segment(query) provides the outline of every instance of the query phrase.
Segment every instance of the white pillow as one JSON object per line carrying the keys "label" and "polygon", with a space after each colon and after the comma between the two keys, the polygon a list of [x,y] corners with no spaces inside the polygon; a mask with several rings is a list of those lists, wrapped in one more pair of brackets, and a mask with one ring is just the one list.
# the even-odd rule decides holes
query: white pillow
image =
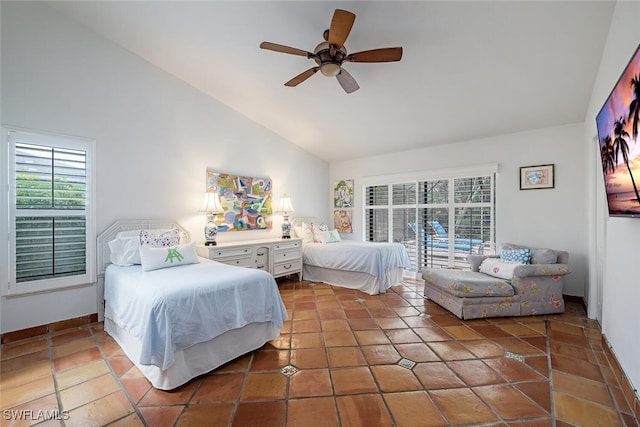
{"label": "white pillow", "polygon": [[302,221],[302,225],[294,227],[294,232],[297,237],[302,238],[303,244],[308,243],[314,243],[314,237],[312,229],[310,224],[303,222]]}
{"label": "white pillow", "polygon": [[321,242],[322,236],[321,236],[323,231],[328,231],[328,226],[324,223],[311,223],[311,229],[313,233],[313,238],[315,242]]}
{"label": "white pillow", "polygon": [[186,244],[166,247],[157,247],[141,246],[139,250],[142,263],[142,271],[148,271],[190,264],[199,263],[200,261],[196,253],[195,242],[191,242]]}
{"label": "white pillow", "polygon": [[338,231],[334,229],[335,230],[323,231],[321,234],[321,243],[330,243],[337,242],[341,241],[341,239]]}
{"label": "white pillow", "polygon": [[515,268],[521,265],[525,265],[523,263],[512,261],[507,261],[495,258],[487,258],[480,263],[479,271],[486,274],[491,276],[508,280],[512,279]]}
{"label": "white pillow", "polygon": [[130,266],[136,264],[141,264],[140,254],[139,253],[140,241],[139,234],[133,237],[118,237],[108,243],[110,250],[110,259],[111,263],[121,266]]}

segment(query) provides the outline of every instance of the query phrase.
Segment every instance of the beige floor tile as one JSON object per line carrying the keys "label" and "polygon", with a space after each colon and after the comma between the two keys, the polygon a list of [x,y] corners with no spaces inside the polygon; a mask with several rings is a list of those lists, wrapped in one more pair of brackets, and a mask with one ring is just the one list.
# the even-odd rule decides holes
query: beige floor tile
{"label": "beige floor tile", "polygon": [[59,390],[63,390],[69,387],[96,377],[109,373],[110,371],[109,367],[103,359],[100,359],[75,368],[71,368],[65,371],[56,374],[56,378]]}
{"label": "beige floor tile", "polygon": [[614,427],[623,425],[617,413],[611,409],[588,400],[584,400],[574,396],[554,391],[553,396],[556,416],[560,419],[576,425],[584,427],[597,426],[603,426]]}
{"label": "beige floor tile", "polygon": [[497,421],[498,419],[486,404],[468,388],[461,388],[459,389],[439,390],[431,391],[430,394],[436,404],[451,424],[476,424]]}
{"label": "beige floor tile", "polygon": [[338,417],[335,403],[333,397],[318,397],[316,398],[294,399],[288,400],[287,411],[287,427],[311,426],[324,427],[338,427]]}
{"label": "beige floor tile", "polygon": [[8,359],[20,356],[23,356],[27,354],[44,350],[48,350],[48,339],[44,336],[40,336],[4,345],[2,349],[0,360],[4,362]]}
{"label": "beige floor tile", "polygon": [[334,347],[353,346],[358,344],[354,335],[352,331],[324,331],[323,334],[324,342],[326,347]]}
{"label": "beige floor tile", "polygon": [[185,408],[176,426],[187,427],[212,426],[228,426],[233,418],[233,413],[235,409],[235,404],[225,403],[227,404],[213,404],[191,405]]}
{"label": "beige floor tile", "polygon": [[291,349],[306,348],[318,348],[323,347],[323,341],[321,333],[295,333],[291,335]]}
{"label": "beige floor tile", "polygon": [[[57,415],[61,419],[64,415],[59,407],[56,394],[49,394],[49,395],[3,410],[0,419],[0,425],[7,427],[28,426],[47,419],[55,421]],[[58,426],[60,422],[58,419]]]}
{"label": "beige floor tile", "polygon": [[359,427],[382,426],[391,426],[393,423],[390,415],[380,395],[365,395],[358,395],[340,396],[336,397],[337,406],[342,427]]}
{"label": "beige floor tile", "polygon": [[375,382],[373,375],[368,367],[348,367],[344,368],[339,368],[331,369],[332,382],[336,395],[369,393],[374,392],[378,392],[378,388]]}
{"label": "beige floor tile", "polygon": [[458,340],[477,340],[483,337],[472,329],[464,325],[459,325],[457,326],[445,326],[441,328],[454,338]]}
{"label": "beige floor tile", "polygon": [[59,358],[84,350],[92,349],[97,347],[97,343],[93,337],[84,338],[75,340],[58,345],[53,347],[53,354],[54,358]]}
{"label": "beige floor tile", "polygon": [[390,341],[386,334],[381,330],[365,330],[361,331],[356,331],[354,332],[359,344],[363,346],[372,345],[390,344]]}
{"label": "beige floor tile", "polygon": [[497,385],[492,385],[476,387],[472,390],[488,405],[505,420],[512,420],[520,418],[531,418],[547,416],[548,414],[545,410],[518,390],[510,385],[506,384],[501,384]]}
{"label": "beige floor tile", "polygon": [[414,374],[412,370],[396,365],[378,365],[376,366],[371,366],[371,370],[382,392],[391,392],[410,391],[422,389],[422,385]]}
{"label": "beige floor tile", "polygon": [[70,411],[78,407],[103,397],[121,389],[111,374],[109,373],[68,388],[60,392],[60,398],[62,403],[63,409]]}
{"label": "beige floor tile", "polygon": [[361,347],[336,347],[332,348],[328,348],[327,353],[329,361],[329,364],[332,368],[335,367],[362,366],[367,364],[366,360],[360,348]]}
{"label": "beige floor tile", "polygon": [[155,427],[171,427],[173,426],[184,409],[184,406],[176,406],[148,407],[140,408],[140,412],[147,425]]}
{"label": "beige floor tile", "polygon": [[305,348],[303,349],[297,349],[291,350],[290,363],[300,369],[305,369],[324,368],[328,367],[327,354],[328,349],[320,348]]}
{"label": "beige floor tile", "polygon": [[287,379],[283,375],[279,373],[261,373],[249,374],[246,379],[245,385],[241,395],[241,401],[254,400],[277,399],[283,399],[286,394]]}
{"label": "beige floor tile", "polygon": [[51,364],[50,360],[44,360],[39,362],[29,364],[20,369],[17,369],[5,372],[0,372],[0,393],[4,390],[29,382],[31,382],[43,377],[51,376],[52,374]]}
{"label": "beige floor tile", "polygon": [[391,393],[384,393],[383,397],[386,402],[397,425],[403,427],[427,427],[444,426],[449,425],[447,421],[442,415],[439,410],[425,391],[417,391],[413,392]]}
{"label": "beige floor tile", "polygon": [[119,391],[75,409],[69,412],[69,418],[68,425],[88,426],[99,425],[105,425],[124,417],[134,412],[133,408],[123,392]]}
{"label": "beige floor tile", "polygon": [[55,392],[55,388],[52,374],[48,376],[42,377],[30,382],[20,384],[10,388],[1,390],[0,409],[10,408],[26,402],[32,401]]}
{"label": "beige floor tile", "polygon": [[280,426],[284,425],[286,410],[286,404],[284,400],[278,401],[256,402],[241,402],[238,406],[234,417],[232,426],[236,427],[251,426]]}
{"label": "beige floor tile", "polygon": [[319,397],[324,396],[329,396],[333,394],[333,390],[328,369],[305,369],[307,370],[302,370],[290,377],[288,394],[289,398]]}

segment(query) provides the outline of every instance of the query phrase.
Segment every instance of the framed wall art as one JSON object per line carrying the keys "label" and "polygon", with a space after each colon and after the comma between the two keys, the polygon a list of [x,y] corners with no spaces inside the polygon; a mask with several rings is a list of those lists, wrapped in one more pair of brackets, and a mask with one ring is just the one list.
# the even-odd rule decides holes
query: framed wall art
{"label": "framed wall art", "polygon": [[352,224],[352,210],[334,210],[334,228],[341,233],[353,233]]}
{"label": "framed wall art", "polygon": [[550,164],[546,165],[541,165],[522,167],[520,169],[520,190],[543,189],[554,188],[554,164]]}
{"label": "framed wall art", "polygon": [[259,230],[268,230],[272,228],[272,199],[271,179],[267,177],[256,177],[232,174],[220,172],[207,168],[206,175],[206,191],[218,191],[224,212],[216,215],[215,222],[220,232]]}
{"label": "framed wall art", "polygon": [[341,180],[337,182],[334,187],[334,208],[353,208],[353,179],[348,179],[346,180]]}

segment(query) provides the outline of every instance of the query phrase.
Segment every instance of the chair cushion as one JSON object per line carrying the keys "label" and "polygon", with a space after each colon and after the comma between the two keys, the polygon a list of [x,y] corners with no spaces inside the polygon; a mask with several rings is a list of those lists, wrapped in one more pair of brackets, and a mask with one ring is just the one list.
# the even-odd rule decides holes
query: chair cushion
{"label": "chair cushion", "polygon": [[428,268],[422,271],[423,279],[430,284],[458,297],[503,296],[514,296],[514,289],[508,281],[493,277],[482,273],[465,270],[443,269],[436,269]]}

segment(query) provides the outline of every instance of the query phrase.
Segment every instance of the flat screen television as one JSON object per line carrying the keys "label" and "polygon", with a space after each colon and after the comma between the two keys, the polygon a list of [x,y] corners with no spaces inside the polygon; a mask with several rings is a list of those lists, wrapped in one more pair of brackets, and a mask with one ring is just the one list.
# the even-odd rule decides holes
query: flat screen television
{"label": "flat screen television", "polygon": [[598,141],[609,212],[610,216],[640,217],[640,64],[640,46],[638,46],[596,118],[598,133]]}

